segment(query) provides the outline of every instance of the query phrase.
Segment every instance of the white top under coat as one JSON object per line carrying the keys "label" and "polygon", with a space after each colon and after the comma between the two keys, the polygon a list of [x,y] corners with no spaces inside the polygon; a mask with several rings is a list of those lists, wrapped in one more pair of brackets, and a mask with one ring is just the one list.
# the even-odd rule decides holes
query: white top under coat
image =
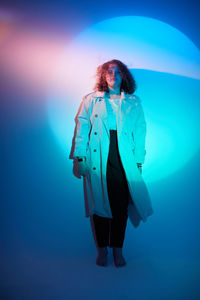
{"label": "white top under coat", "polygon": [[106,103],[108,118],[108,122],[109,130],[116,130],[116,114],[118,107],[120,99],[120,94],[118,98],[116,98],[110,99],[109,97],[105,100],[107,100]]}

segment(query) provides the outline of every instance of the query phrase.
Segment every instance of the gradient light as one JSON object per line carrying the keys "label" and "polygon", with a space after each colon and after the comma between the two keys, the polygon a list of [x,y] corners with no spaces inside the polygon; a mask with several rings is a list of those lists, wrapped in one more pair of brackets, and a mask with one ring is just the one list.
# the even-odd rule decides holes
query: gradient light
{"label": "gradient light", "polygon": [[166,23],[150,18],[129,16],[114,18],[100,22],[89,28],[76,37],[70,45],[63,52],[55,74],[52,79],[52,89],[48,101],[48,113],[50,123],[59,143],[65,151],[70,152],[75,123],[74,118],[77,112],[82,96],[91,92],[95,82],[95,70],[98,65],[108,60],[115,58],[124,62],[131,70],[138,85],[137,95],[141,97],[148,126],[146,147],[147,151],[146,161],[143,170],[143,175],[146,182],[160,180],[178,170],[186,164],[199,149],[199,141],[198,137],[199,127],[199,103],[198,99],[200,88],[199,80],[200,76],[200,59],[199,50],[184,34]]}

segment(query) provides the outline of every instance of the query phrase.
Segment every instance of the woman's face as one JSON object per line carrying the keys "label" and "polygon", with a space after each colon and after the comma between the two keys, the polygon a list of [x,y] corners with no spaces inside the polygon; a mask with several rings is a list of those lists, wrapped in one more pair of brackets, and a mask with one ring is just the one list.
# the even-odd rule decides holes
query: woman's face
{"label": "woman's face", "polygon": [[119,87],[120,88],[122,80],[122,78],[117,65],[113,64],[110,64],[107,71],[106,76],[106,81],[108,85],[109,88],[114,89]]}

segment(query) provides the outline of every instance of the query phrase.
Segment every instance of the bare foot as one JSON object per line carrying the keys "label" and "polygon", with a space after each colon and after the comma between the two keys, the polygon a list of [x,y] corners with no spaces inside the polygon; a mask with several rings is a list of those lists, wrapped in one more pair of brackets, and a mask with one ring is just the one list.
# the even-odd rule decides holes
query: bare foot
{"label": "bare foot", "polygon": [[116,267],[121,267],[126,265],[126,262],[122,254],[122,248],[113,247],[113,251],[114,261]]}
{"label": "bare foot", "polygon": [[100,266],[107,266],[107,256],[108,252],[107,247],[99,247],[98,250],[98,255],[96,260],[96,264]]}

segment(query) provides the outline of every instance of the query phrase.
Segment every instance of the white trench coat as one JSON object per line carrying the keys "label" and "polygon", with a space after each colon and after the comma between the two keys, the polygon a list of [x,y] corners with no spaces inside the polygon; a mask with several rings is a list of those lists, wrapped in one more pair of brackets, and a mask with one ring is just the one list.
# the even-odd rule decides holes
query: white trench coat
{"label": "white trench coat", "polygon": [[[103,217],[112,218],[107,189],[106,173],[109,148],[110,135],[107,116],[107,108],[106,104],[108,101],[106,92],[95,91],[83,97],[79,110],[75,119],[76,123],[76,131],[74,139],[74,146],[73,157],[82,156],[86,156],[87,175],[83,177],[86,217],[96,214]],[[116,115],[117,136],[119,152],[122,164],[125,172],[130,194],[128,209],[128,215],[132,224],[137,227],[142,219],[144,223],[153,212],[150,197],[147,189],[136,163],[144,163],[145,156],[146,152],[145,147],[146,125],[140,98],[135,95],[126,93],[122,91]]]}

